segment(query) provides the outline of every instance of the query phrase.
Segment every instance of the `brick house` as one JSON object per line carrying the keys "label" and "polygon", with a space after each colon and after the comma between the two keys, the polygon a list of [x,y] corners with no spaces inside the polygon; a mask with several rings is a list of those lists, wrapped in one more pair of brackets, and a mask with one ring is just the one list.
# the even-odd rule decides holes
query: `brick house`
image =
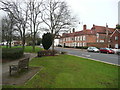
{"label": "brick house", "polygon": [[120,48],[120,29],[117,29],[111,34],[110,39],[110,47],[113,48]]}
{"label": "brick house", "polygon": [[105,26],[107,27],[101,26],[92,25],[94,26],[90,29],[95,31],[96,38],[96,42],[88,43],[87,46],[91,46],[100,47],[98,48],[103,47],[110,47],[110,35],[116,30],[113,28],[108,28],[108,25]]}
{"label": "brick house", "polygon": [[76,33],[74,29],[72,33],[63,33],[62,37],[60,39],[60,43],[62,46],[75,47],[83,47],[88,46],[103,47],[109,47],[110,45],[110,35],[112,35],[112,33],[116,30],[113,28],[108,28],[107,24],[106,27],[102,26],[98,26],[94,25],[93,26],[91,29],[87,29],[87,25],[83,25],[83,30],[77,32]]}

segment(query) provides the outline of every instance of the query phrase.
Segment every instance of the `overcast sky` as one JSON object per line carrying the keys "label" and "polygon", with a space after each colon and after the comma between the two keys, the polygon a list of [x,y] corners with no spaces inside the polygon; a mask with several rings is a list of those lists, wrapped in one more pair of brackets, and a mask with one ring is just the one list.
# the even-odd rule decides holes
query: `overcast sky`
{"label": "overcast sky", "polygon": [[118,3],[120,0],[65,0],[68,2],[69,6],[72,10],[73,13],[77,16],[79,21],[82,22],[83,22],[83,24],[81,23],[82,24],[78,25],[77,30],[80,29],[82,29],[82,25],[84,24],[86,24],[89,29],[91,28],[93,24],[102,26],[106,26],[106,22],[107,23],[109,27],[114,28],[118,22]]}
{"label": "overcast sky", "polygon": [[[107,25],[105,24],[107,23],[109,27],[114,28],[118,22],[118,3],[120,0],[67,0],[65,1],[69,3],[68,4],[71,10],[73,11],[71,11],[76,17],[77,15],[77,19],[79,22],[77,23],[81,22],[82,23],[78,24],[77,31],[82,30],[83,23],[84,24],[86,24],[88,29],[90,29],[91,28],[93,24],[103,26]],[[5,14],[0,14],[0,16],[1,16]]]}

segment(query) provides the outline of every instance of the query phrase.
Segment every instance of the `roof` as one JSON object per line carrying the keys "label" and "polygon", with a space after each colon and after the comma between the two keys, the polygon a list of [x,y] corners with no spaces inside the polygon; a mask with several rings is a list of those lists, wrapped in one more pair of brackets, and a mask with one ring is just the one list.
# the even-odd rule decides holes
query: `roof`
{"label": "roof", "polygon": [[111,35],[110,37],[112,37],[115,33],[117,30],[119,34],[120,32],[120,30],[116,29]]}
{"label": "roof", "polygon": [[105,34],[106,34],[107,29],[108,31],[108,33],[111,34],[116,30],[113,28],[106,27],[104,26],[99,26],[95,25],[90,29],[82,30],[77,32],[69,33],[65,33],[62,35],[62,39],[64,37],[70,37],[82,35],[96,35],[96,33]]}
{"label": "roof", "polygon": [[92,27],[91,30],[95,29],[96,33],[106,33],[106,31],[107,29],[109,33],[112,33],[116,30],[113,28],[106,27],[102,26],[98,26],[96,25]]}

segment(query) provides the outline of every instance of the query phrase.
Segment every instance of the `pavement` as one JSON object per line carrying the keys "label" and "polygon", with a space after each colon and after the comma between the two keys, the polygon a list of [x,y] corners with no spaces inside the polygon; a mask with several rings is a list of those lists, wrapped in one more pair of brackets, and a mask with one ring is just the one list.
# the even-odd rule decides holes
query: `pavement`
{"label": "pavement", "polygon": [[[9,72],[9,65],[17,65],[19,61],[19,59],[17,60],[6,63],[2,64],[0,64],[2,68],[2,70],[0,70],[1,71],[0,76],[0,83],[1,85],[2,77],[3,76],[5,76],[3,75]],[[30,60],[33,60],[31,59],[37,56],[37,54],[35,53],[24,53],[24,55],[25,57],[29,55],[30,56]]]}

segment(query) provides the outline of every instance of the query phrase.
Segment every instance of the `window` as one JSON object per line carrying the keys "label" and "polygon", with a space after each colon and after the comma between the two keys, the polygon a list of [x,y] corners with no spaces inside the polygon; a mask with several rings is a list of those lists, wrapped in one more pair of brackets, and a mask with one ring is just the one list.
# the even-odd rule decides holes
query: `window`
{"label": "window", "polygon": [[86,46],[86,43],[84,41],[83,46]]}
{"label": "window", "polygon": [[100,42],[104,42],[104,40],[100,40]]}
{"label": "window", "polygon": [[99,38],[99,33],[96,34],[97,38]]}
{"label": "window", "polygon": [[118,44],[115,44],[115,48],[118,48]]}
{"label": "window", "polygon": [[115,40],[118,40],[118,36],[115,36]]}
{"label": "window", "polygon": [[80,36],[80,41],[82,41],[82,36]]}
{"label": "window", "polygon": [[74,40],[74,38],[71,39]]}
{"label": "window", "polygon": [[78,42],[80,40],[78,35]]}
{"label": "window", "polygon": [[79,36],[79,42],[81,40],[81,36]]}
{"label": "window", "polygon": [[76,42],[78,39],[78,37],[76,37]]}
{"label": "window", "polygon": [[79,43],[80,46],[82,46],[82,43]]}
{"label": "window", "polygon": [[77,37],[75,37],[75,41],[77,41]]}
{"label": "window", "polygon": [[83,41],[87,40],[86,39],[86,36],[83,36]]}

